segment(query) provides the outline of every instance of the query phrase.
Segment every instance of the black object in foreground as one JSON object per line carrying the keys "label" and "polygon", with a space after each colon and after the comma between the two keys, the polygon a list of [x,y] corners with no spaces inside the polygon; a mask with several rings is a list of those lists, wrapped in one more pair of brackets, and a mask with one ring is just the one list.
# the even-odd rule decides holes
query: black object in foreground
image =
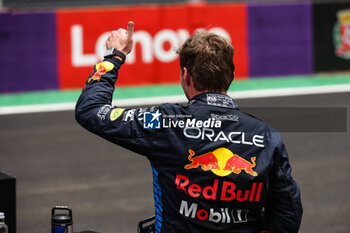
{"label": "black object in foreground", "polygon": [[155,229],[155,216],[151,216],[153,217],[150,217],[141,221],[138,223],[138,227],[137,232],[140,233],[154,233]]}

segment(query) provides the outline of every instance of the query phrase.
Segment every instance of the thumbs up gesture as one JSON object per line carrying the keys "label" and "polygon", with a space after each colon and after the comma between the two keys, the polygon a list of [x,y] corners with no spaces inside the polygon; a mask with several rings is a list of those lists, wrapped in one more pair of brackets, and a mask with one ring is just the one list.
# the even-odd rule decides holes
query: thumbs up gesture
{"label": "thumbs up gesture", "polygon": [[127,30],[120,28],[117,30],[112,31],[109,35],[106,41],[106,49],[111,48],[113,47],[122,52],[126,55],[130,53],[132,51],[133,43],[133,42],[134,22],[130,21],[129,21],[127,26]]}

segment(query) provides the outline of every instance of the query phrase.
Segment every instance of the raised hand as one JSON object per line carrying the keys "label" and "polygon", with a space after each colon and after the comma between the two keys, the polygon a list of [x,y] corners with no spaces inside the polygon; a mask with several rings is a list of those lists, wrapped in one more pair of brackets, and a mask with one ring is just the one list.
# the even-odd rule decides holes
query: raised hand
{"label": "raised hand", "polygon": [[113,47],[122,52],[126,55],[130,53],[132,50],[133,44],[133,40],[134,22],[130,21],[129,21],[127,26],[127,30],[120,28],[117,30],[112,31],[109,35],[106,41],[106,47],[107,49]]}

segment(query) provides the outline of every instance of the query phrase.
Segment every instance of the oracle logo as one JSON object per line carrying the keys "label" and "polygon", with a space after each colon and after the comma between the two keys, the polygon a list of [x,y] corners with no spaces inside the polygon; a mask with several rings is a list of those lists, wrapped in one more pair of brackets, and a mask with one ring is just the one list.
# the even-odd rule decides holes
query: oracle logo
{"label": "oracle logo", "polygon": [[[136,53],[140,51],[141,62],[146,64],[153,63],[155,59],[164,63],[170,63],[177,59],[176,49],[190,36],[189,30],[181,28],[177,30],[167,29],[163,29],[159,31],[153,36],[148,32],[144,30],[139,30],[134,32],[134,45],[139,44],[141,49],[135,51],[135,48],[127,57],[126,64],[132,64],[136,63]],[[94,65],[103,59],[103,55],[105,48],[105,42],[110,32],[102,33],[95,42],[95,54],[90,54],[84,53],[83,25],[76,24],[71,26],[70,34],[71,36],[71,58],[73,67],[82,67]],[[215,33],[224,37],[231,41],[229,33],[224,29],[220,27],[214,27],[207,29],[199,28],[194,31],[205,30],[209,32]]]}

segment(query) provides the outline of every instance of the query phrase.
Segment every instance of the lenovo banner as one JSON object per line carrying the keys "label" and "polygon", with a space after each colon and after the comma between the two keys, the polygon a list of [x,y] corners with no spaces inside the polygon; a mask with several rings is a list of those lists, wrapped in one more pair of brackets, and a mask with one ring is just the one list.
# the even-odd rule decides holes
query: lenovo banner
{"label": "lenovo banner", "polygon": [[247,26],[247,10],[245,4],[197,4],[195,5],[145,6],[75,10],[58,10],[57,15],[58,61],[59,82],[60,88],[79,88],[83,86],[86,79],[95,64],[103,59],[103,53],[105,49],[105,41],[110,31],[115,30],[121,27],[125,28],[129,20],[133,20],[135,24],[134,41],[134,48],[132,53],[128,55],[125,63],[119,73],[118,85],[138,85],[179,83],[179,65],[176,52],[182,42],[197,30],[204,30],[217,33],[226,37],[233,43],[235,50],[236,77],[248,77]]}

